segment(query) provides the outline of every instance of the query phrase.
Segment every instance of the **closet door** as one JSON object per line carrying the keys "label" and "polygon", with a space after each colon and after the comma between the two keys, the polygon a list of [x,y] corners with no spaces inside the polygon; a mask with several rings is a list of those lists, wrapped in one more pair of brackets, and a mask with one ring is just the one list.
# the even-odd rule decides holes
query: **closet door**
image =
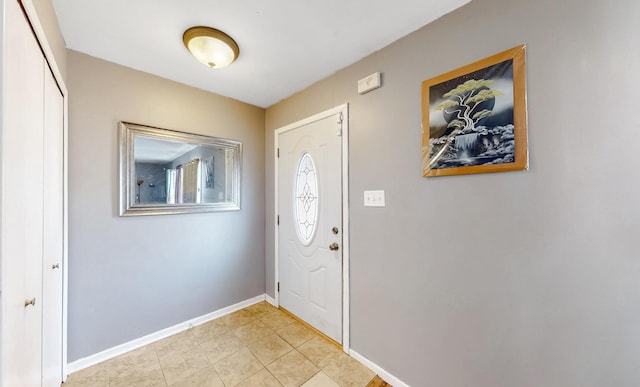
{"label": "closet door", "polygon": [[44,116],[43,79],[45,62],[39,47],[23,14],[16,1],[5,1],[4,79],[2,144],[2,248],[2,317],[3,321],[2,342],[3,378],[4,386],[39,386],[41,382],[42,293],[43,205],[43,124]]}
{"label": "closet door", "polygon": [[62,277],[63,251],[63,153],[64,149],[63,140],[63,110],[63,97],[48,66],[45,66],[44,83],[44,144],[43,148],[44,164],[44,208],[43,217],[44,221],[43,234],[43,304],[42,366],[43,376],[42,387],[59,386],[63,379],[62,370],[62,319],[63,281]]}

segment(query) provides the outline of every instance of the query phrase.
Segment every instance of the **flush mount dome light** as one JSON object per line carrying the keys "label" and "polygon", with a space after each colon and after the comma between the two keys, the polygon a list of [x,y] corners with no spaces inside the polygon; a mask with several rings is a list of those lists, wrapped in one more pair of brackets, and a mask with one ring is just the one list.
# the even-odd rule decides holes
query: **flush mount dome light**
{"label": "flush mount dome light", "polygon": [[208,27],[199,26],[190,28],[184,32],[183,37],[184,44],[191,53],[198,61],[211,68],[220,69],[230,64],[239,56],[239,48],[236,42],[232,38],[222,31]]}

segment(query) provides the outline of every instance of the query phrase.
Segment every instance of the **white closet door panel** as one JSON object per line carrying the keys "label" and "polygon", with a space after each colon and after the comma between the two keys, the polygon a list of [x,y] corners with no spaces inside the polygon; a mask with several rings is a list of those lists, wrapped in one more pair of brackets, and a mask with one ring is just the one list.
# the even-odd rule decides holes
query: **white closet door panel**
{"label": "white closet door panel", "polygon": [[[3,333],[2,342],[3,386],[39,386],[41,382],[42,289],[42,264],[43,158],[42,154],[43,140],[43,88],[44,60],[39,47],[16,1],[7,1],[5,5],[5,56],[3,77],[4,91],[2,154],[2,256],[2,303]],[[25,300],[35,298],[35,305],[25,306]]]}
{"label": "white closet door panel", "polygon": [[44,127],[44,187],[43,270],[43,324],[42,353],[43,387],[59,386],[62,379],[62,313],[63,285],[62,281],[63,245],[63,105],[63,97],[48,67],[45,70],[45,85],[44,96],[45,100]]}

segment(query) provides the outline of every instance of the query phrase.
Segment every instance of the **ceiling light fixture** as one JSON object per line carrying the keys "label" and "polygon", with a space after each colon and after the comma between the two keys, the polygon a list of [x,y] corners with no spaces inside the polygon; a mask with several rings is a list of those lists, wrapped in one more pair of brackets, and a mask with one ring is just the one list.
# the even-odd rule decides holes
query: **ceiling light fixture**
{"label": "ceiling light fixture", "polygon": [[185,46],[198,61],[211,68],[218,69],[229,65],[239,56],[239,48],[236,42],[227,34],[219,30],[209,27],[199,26],[190,28],[184,32],[183,39]]}

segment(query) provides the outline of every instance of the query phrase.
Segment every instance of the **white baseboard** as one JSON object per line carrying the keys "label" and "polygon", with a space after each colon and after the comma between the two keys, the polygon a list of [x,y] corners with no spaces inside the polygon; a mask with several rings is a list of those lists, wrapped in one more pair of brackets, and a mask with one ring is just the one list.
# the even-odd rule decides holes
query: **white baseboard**
{"label": "white baseboard", "polygon": [[409,385],[405,383],[379,366],[358,353],[352,349],[350,349],[349,353],[351,357],[357,360],[364,365],[375,372],[386,382],[390,384],[395,387],[409,387]]}
{"label": "white baseboard", "polygon": [[276,302],[275,298],[272,297],[267,294],[265,294],[265,298],[266,302],[267,302],[273,306],[276,307]]}
{"label": "white baseboard", "polygon": [[139,348],[170,336],[179,333],[195,326],[200,325],[265,300],[265,295],[263,294],[207,314],[175,325],[170,327],[145,336],[116,346],[92,355],[77,360],[68,364],[67,369],[70,374],[113,358],[125,353]]}

